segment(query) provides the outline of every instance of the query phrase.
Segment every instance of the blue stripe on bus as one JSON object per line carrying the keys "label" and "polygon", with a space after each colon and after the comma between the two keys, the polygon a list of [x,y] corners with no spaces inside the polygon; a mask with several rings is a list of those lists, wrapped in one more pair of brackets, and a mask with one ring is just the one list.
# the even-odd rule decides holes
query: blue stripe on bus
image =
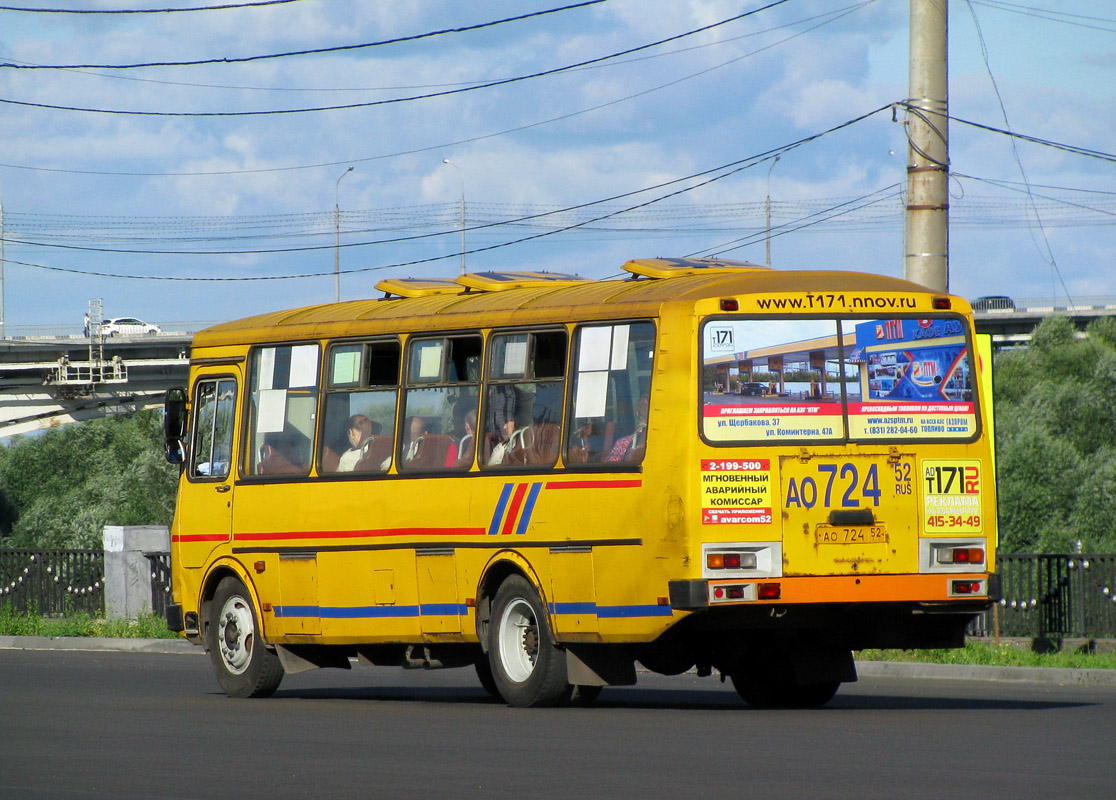
{"label": "blue stripe on bus", "polygon": [[499,530],[501,522],[514,486],[512,483],[506,483],[503,489],[492,518],[490,524],[488,531],[488,535],[496,535]]}
{"label": "blue stripe on bus", "polygon": [[550,609],[551,613],[564,615],[568,614],[572,615],[577,614],[596,614],[597,608],[595,603],[591,602],[570,602],[566,603],[550,603]]}
{"label": "blue stripe on bus", "polygon": [[396,606],[331,607],[309,606],[275,606],[274,611],[276,617],[292,618],[303,617],[317,617],[327,619],[392,618],[412,618],[422,616],[468,616],[468,608],[467,604],[449,603]]}
{"label": "blue stripe on bus", "polygon": [[519,524],[516,530],[516,535],[522,535],[526,533],[534,507],[542,486],[542,482],[532,483],[530,491],[520,517]]}
{"label": "blue stripe on bus", "polygon": [[560,602],[548,604],[551,614],[564,615],[593,614],[600,618],[626,618],[672,616],[672,607],[654,604],[615,606],[600,606],[592,602]]}
{"label": "blue stripe on bus", "polygon": [[468,608],[465,604],[447,603],[437,603],[433,604],[424,604],[420,605],[420,616],[466,616],[468,613]]}
{"label": "blue stripe on bus", "polygon": [[645,605],[615,606],[597,606],[597,614],[598,618],[619,618],[672,616],[673,612],[671,606],[667,605],[649,604]]}

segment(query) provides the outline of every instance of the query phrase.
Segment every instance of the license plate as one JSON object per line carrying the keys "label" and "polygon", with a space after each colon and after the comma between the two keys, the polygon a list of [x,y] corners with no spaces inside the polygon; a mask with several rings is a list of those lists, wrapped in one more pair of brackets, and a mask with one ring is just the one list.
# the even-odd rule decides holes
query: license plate
{"label": "license plate", "polygon": [[888,539],[885,527],[881,525],[867,526],[844,526],[818,525],[815,530],[815,539],[817,544],[853,544],[886,543]]}

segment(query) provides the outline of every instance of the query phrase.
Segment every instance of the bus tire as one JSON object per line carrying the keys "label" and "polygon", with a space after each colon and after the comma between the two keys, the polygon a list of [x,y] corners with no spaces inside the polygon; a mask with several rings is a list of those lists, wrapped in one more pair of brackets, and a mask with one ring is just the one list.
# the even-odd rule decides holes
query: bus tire
{"label": "bus tire", "polygon": [[482,687],[488,694],[497,699],[502,699],[500,692],[493,677],[491,665],[487,654],[482,654],[475,663],[475,668],[477,676]]}
{"label": "bus tire", "polygon": [[206,628],[206,645],[219,683],[228,696],[237,698],[270,696],[278,687],[285,673],[275,651],[267,647],[258,634],[259,628],[257,616],[249,593],[241,581],[233,577],[227,577],[220,580],[210,605],[211,615]]}
{"label": "bus tire", "polygon": [[520,707],[535,707],[559,705],[569,698],[569,690],[565,653],[556,646],[548,624],[545,608],[533,586],[523,576],[511,575],[500,586],[493,601],[491,618],[488,626],[490,667],[495,685],[501,697],[510,705]]}
{"label": "bus tire", "polygon": [[786,676],[746,674],[736,673],[731,676],[732,684],[740,696],[750,707],[762,709],[788,708],[795,709],[818,708],[826,704],[836,693],[840,685],[840,681],[828,681],[819,683],[801,684]]}

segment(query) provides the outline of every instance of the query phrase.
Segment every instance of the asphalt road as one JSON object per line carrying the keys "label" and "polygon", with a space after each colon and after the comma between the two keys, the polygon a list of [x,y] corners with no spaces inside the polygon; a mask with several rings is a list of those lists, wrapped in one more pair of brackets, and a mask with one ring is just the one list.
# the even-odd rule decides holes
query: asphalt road
{"label": "asphalt road", "polygon": [[276,696],[265,700],[231,700],[220,693],[204,656],[142,653],[0,650],[0,800],[184,798],[519,798],[800,797],[821,798],[1111,798],[1116,796],[1116,687],[869,676],[844,687],[827,708],[811,711],[755,711],[744,706],[730,686],[712,678],[642,676],[637,687],[606,689],[593,708],[514,710],[488,698],[469,670],[418,672],[366,667],[288,676]]}

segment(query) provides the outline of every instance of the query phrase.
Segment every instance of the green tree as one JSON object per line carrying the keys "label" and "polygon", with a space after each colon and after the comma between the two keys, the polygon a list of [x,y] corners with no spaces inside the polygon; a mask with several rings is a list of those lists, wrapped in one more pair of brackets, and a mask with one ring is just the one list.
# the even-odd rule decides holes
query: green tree
{"label": "green tree", "polygon": [[997,471],[999,495],[1000,545],[1003,552],[1072,552],[1080,540],[1083,549],[1112,551],[1116,546],[1116,423],[1113,419],[1113,399],[1116,395],[1116,320],[1106,319],[1091,324],[1084,339],[1077,336],[1071,321],[1064,317],[1049,317],[1037,327],[1029,348],[998,354],[994,371],[997,436]]}
{"label": "green tree", "polygon": [[169,524],[173,513],[178,470],[163,462],[161,420],[159,412],[143,412],[135,415],[106,418],[57,428],[35,437],[22,437],[0,451],[0,529],[8,546],[58,547],[99,547],[104,525]]}

